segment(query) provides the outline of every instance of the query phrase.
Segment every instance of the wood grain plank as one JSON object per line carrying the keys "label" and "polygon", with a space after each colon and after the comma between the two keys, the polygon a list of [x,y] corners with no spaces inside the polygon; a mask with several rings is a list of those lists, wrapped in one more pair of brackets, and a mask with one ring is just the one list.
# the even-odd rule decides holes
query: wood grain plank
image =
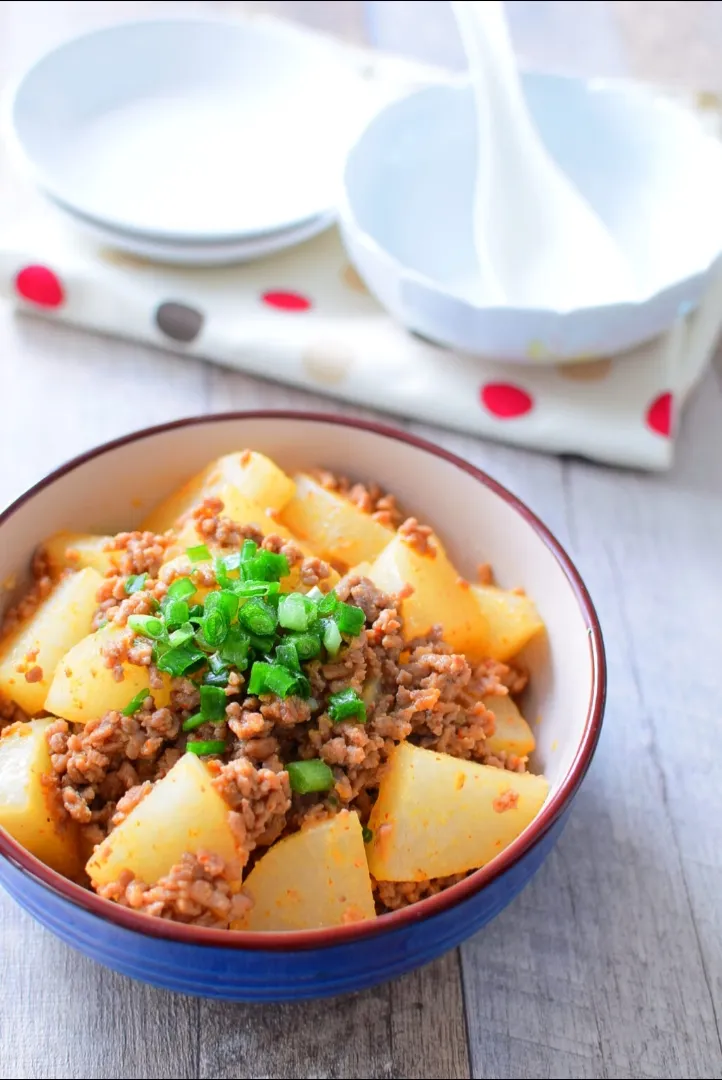
{"label": "wood grain plank", "polygon": [[0,1079],[5,1080],[81,1080],[91,1077],[101,1080],[161,1080],[165,1077],[192,1080],[197,1076],[197,1052],[198,1002],[194,999],[157,990],[114,973],[72,951],[32,921],[10,898],[0,891],[0,955],[2,959],[2,991],[0,995]]}
{"label": "wood grain plank", "polygon": [[340,1080],[404,1078],[467,1078],[469,1074],[457,954],[452,953],[425,968],[394,982],[356,995],[299,1004],[251,1006],[203,1002],[201,1008],[200,1078],[218,1080],[226,1078],[265,1080],[279,1078],[317,1080]]}

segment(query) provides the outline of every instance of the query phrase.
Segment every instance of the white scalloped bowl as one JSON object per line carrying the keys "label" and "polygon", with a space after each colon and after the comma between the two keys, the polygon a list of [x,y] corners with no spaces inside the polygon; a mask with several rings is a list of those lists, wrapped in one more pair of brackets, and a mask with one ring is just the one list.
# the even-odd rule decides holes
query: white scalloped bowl
{"label": "white scalloped bowl", "polygon": [[626,350],[667,330],[679,315],[696,307],[722,256],[722,144],[708,134],[694,114],[636,85],[584,81],[554,76],[528,75],[523,80],[529,108],[548,149],[605,222],[629,260],[640,286],[641,301],[567,311],[483,306],[478,301],[472,222],[473,191],[477,153],[473,98],[467,85],[431,86],[386,106],[364,130],[347,159],[340,209],[340,223],[348,254],[371,291],[396,319],[415,332],[462,352],[522,362],[589,359]]}

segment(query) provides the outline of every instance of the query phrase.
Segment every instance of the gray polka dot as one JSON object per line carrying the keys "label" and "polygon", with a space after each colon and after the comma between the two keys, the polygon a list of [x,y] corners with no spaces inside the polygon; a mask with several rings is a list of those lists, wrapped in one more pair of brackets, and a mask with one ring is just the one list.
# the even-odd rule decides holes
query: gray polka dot
{"label": "gray polka dot", "polygon": [[176,341],[188,343],[194,340],[201,331],[204,320],[203,313],[187,305],[178,302],[168,301],[161,304],[157,309],[155,315],[155,321],[159,329],[168,337]]}

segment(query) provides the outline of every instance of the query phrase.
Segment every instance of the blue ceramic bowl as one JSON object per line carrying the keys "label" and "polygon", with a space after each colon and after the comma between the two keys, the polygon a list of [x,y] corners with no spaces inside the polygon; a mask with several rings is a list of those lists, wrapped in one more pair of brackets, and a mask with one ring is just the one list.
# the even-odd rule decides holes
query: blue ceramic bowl
{"label": "blue ceramic bowl", "polygon": [[32,488],[0,516],[0,581],[24,576],[34,545],[59,528],[108,532],[135,525],[153,503],[215,456],[248,446],[266,452],[288,468],[323,465],[381,483],[419,516],[437,526],[461,572],[471,577],[478,562],[491,561],[502,586],[522,585],[535,598],[549,633],[526,653],[532,676],[525,714],[538,718],[536,764],[552,783],[549,798],[534,822],[490,864],[435,897],[369,922],[325,930],[282,933],[227,932],[172,923],[127,910],[81,888],[43,865],[0,829],[0,881],[17,902],[62,940],[116,971],[170,990],[226,1000],[275,1001],[318,997],[362,989],[409,971],[453,947],[487,923],[515,897],[541,865],[559,835],[571,803],[591,761],[601,727],[605,694],[605,661],[599,622],[581,578],[561,546],[528,508],[484,473],[432,444],[379,425],[312,414],[269,412],[194,418],[143,431],[97,448],[65,465]]}

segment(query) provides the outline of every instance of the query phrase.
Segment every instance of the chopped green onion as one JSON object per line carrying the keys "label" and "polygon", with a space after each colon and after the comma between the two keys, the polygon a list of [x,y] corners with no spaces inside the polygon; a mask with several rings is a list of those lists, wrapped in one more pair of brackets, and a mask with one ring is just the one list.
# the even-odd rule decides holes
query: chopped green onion
{"label": "chopped green onion", "polygon": [[197,590],[195,585],[189,577],[176,578],[168,588],[166,595],[166,599],[175,600],[186,600],[193,596]]}
{"label": "chopped green onion", "polygon": [[127,595],[131,595],[143,589],[148,576],[148,572],[129,576],[125,583],[124,590]]}
{"label": "chopped green onion", "polygon": [[174,677],[178,677],[184,674],[201,661],[205,662],[206,655],[189,641],[181,645],[172,647],[156,657],[156,663],[158,668]]}
{"label": "chopped green onion", "polygon": [[285,643],[293,644],[301,661],[305,661],[310,659],[317,655],[320,651],[321,645],[320,637],[314,633],[303,633],[301,634],[289,634],[284,639]]}
{"label": "chopped green onion", "polygon": [[292,642],[285,641],[277,646],[275,652],[275,658],[278,663],[290,671],[301,673],[301,668],[297,648]]}
{"label": "chopped green onion", "polygon": [[249,638],[250,647],[258,653],[265,655],[271,654],[274,644],[274,638],[272,635],[266,636],[261,636],[250,633]]}
{"label": "chopped green onion", "polygon": [[362,838],[364,843],[369,844],[373,839],[373,831],[365,825],[362,829]]}
{"label": "chopped green onion", "polygon": [[189,621],[190,611],[188,603],[184,600],[177,600],[171,599],[165,606],[163,614],[167,627],[178,626]]}
{"label": "chopped green onion", "polygon": [[301,673],[296,676],[296,684],[293,690],[293,694],[305,700],[310,699],[310,683],[307,677]]}
{"label": "chopped green onion", "polygon": [[236,616],[239,604],[239,597],[232,591],[224,589],[208,593],[205,600],[204,609],[206,616],[215,611],[221,611],[227,618],[230,624]]}
{"label": "chopped green onion", "polygon": [[197,713],[184,721],[182,725],[182,730],[185,732],[191,731],[196,729],[206,722],[206,718],[201,713]]}
{"label": "chopped green onion", "polygon": [[288,773],[291,789],[298,794],[326,791],[332,788],[334,784],[333,772],[326,763],[319,759],[307,760],[287,763],[286,768]]}
{"label": "chopped green onion", "polygon": [[203,685],[200,689],[200,708],[203,719],[216,721],[225,720],[226,715],[225,710],[227,699],[225,692],[220,688],[208,685]]}
{"label": "chopped green onion", "polygon": [[160,639],[166,637],[166,629],[163,622],[159,618],[149,615],[131,615],[128,619],[128,624],[131,628],[148,637],[154,640]]}
{"label": "chopped green onion", "polygon": [[227,572],[232,572],[238,570],[241,562],[241,552],[236,552],[222,557],[221,561]]}
{"label": "chopped green onion", "polygon": [[266,693],[274,693],[281,697],[286,697],[297,685],[297,676],[282,667],[273,665],[262,661],[256,661],[253,666],[248,686],[248,692],[251,696]]}
{"label": "chopped green onion", "polygon": [[315,619],[316,615],[315,605],[301,593],[293,592],[281,597],[279,602],[278,617],[279,623],[283,628],[298,632],[304,632]]}
{"label": "chopped green onion", "polygon": [[214,572],[217,583],[223,589],[230,589],[234,583],[229,575],[223,557],[216,557],[214,561]]}
{"label": "chopped green onion", "polygon": [[221,657],[219,653],[214,653],[208,657],[208,664],[210,669],[213,674],[219,674],[227,670],[228,662]]}
{"label": "chopped green onion", "polygon": [[364,612],[360,608],[347,604],[343,602],[339,602],[334,617],[340,631],[351,636],[357,636],[360,632],[365,622],[365,617]]}
{"label": "chopped green onion", "polygon": [[203,605],[197,604],[190,607],[190,619],[202,619],[204,612]]}
{"label": "chopped green onion", "polygon": [[122,711],[122,715],[130,717],[140,710],[145,700],[150,694],[150,689],[146,688],[137,693]]}
{"label": "chopped green onion", "polygon": [[241,573],[243,578],[248,581],[277,581],[282,577],[287,576],[289,572],[289,564],[285,555],[262,550],[254,558],[241,563]]}
{"label": "chopped green onion", "polygon": [[253,634],[264,636],[271,634],[275,631],[277,623],[277,616],[274,608],[258,596],[247,601],[245,605],[241,607],[238,618],[240,623]]}
{"label": "chopped green onion", "polygon": [[248,638],[238,627],[231,627],[220,647],[218,657],[212,656],[209,661],[212,671],[216,672],[218,665],[222,662],[233,665],[240,670],[245,670],[248,665],[248,658],[250,643]]}
{"label": "chopped green onion", "polygon": [[258,546],[252,539],[245,539],[241,549],[240,558],[240,562],[247,562],[254,558],[258,550]]}
{"label": "chopped green onion", "polygon": [[211,554],[209,549],[206,544],[202,544],[186,548],[186,553],[191,562],[209,561],[211,558]]}
{"label": "chopped green onion", "polygon": [[329,593],[322,597],[318,602],[318,614],[322,616],[332,615],[340,603],[334,591],[332,589]]}
{"label": "chopped green onion", "polygon": [[222,754],[226,749],[226,743],[222,740],[207,740],[205,741],[189,741],[186,745],[186,751],[199,755]]}
{"label": "chopped green onion", "polygon": [[356,722],[364,723],[366,719],[366,708],[364,702],[353,688],[349,687],[329,696],[328,703],[328,712],[331,719],[334,723],[353,718]]}
{"label": "chopped green onion", "polygon": [[182,645],[191,640],[195,634],[195,629],[192,623],[185,622],[170,634],[169,639],[170,646],[177,646]]}
{"label": "chopped green onion", "polygon": [[218,673],[214,673],[210,672],[203,676],[202,684],[204,685],[224,688],[228,685],[229,679],[229,674],[227,670],[224,670]]}
{"label": "chopped green onion", "polygon": [[220,646],[227,636],[230,626],[230,621],[222,609],[215,609],[205,616],[201,625],[200,631],[205,642],[213,648]]}
{"label": "chopped green onion", "polygon": [[234,593],[241,599],[250,598],[256,596],[266,597],[270,595],[274,586],[278,589],[278,583],[272,582],[257,582],[259,581],[248,582],[241,580],[232,582]]}
{"label": "chopped green onion", "polygon": [[314,586],[305,594],[307,598],[316,604],[320,602],[324,597],[324,595],[318,586]]}
{"label": "chopped green onion", "polygon": [[341,647],[342,643],[341,633],[336,622],[332,618],[328,618],[321,621],[324,646],[331,656],[335,656]]}

